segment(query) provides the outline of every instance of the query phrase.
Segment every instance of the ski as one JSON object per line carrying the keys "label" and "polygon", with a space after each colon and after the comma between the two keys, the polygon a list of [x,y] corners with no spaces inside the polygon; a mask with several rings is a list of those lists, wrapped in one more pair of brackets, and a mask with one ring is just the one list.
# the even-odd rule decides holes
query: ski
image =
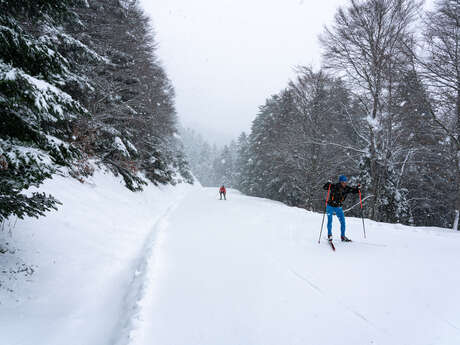
{"label": "ski", "polygon": [[328,240],[329,243],[333,251],[335,251],[336,250],[334,245],[332,241],[333,240]]}

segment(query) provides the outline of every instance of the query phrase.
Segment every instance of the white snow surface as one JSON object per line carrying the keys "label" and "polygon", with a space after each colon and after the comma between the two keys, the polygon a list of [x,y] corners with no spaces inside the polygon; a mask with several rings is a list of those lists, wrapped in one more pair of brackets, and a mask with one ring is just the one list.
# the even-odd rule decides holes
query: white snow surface
{"label": "white snow surface", "polygon": [[[125,188],[120,178],[98,170],[90,183],[83,184],[74,179],[57,176],[45,183],[40,190],[53,195],[63,203],[58,212],[51,212],[39,219],[18,220],[10,235],[9,227],[13,227],[15,220],[4,226],[4,230],[0,232],[0,249],[8,251],[0,256],[0,345],[96,345],[113,344],[118,324],[126,312],[126,297],[137,268],[144,255],[144,244],[153,238],[154,225],[170,207],[179,201],[188,190],[195,188],[189,185],[155,187],[151,184],[141,193],[134,193]],[[14,275],[10,271],[20,271]]]}
{"label": "white snow surface", "polygon": [[[151,186],[143,193],[128,193],[113,177],[98,174],[92,187],[59,177],[44,186],[65,203],[61,210],[45,218],[18,222],[11,238],[1,235],[18,248],[15,254],[0,254],[2,267],[17,256],[36,266],[36,272],[24,280],[7,281],[13,292],[0,288],[0,344],[133,345],[282,345],[300,344],[343,345],[379,344],[396,345],[460,345],[460,276],[457,271],[460,263],[460,233],[449,230],[434,228],[416,228],[366,221],[367,239],[363,239],[361,219],[347,218],[348,234],[355,243],[336,243],[336,252],[332,251],[326,241],[317,244],[322,215],[263,199],[248,197],[229,189],[226,201],[218,199],[217,189],[185,186],[156,188]],[[338,238],[338,223],[335,219],[334,234]]]}

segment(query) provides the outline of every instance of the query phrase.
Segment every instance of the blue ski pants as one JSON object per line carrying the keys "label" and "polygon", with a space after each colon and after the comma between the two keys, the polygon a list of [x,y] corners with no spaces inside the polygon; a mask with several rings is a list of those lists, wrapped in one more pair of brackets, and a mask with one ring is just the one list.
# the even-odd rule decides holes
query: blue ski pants
{"label": "blue ski pants", "polygon": [[341,226],[341,236],[345,236],[346,225],[345,224],[345,218],[344,213],[342,207],[334,207],[327,205],[326,210],[328,218],[327,228],[328,230],[328,235],[332,235],[332,228],[333,216],[335,213],[340,222]]}

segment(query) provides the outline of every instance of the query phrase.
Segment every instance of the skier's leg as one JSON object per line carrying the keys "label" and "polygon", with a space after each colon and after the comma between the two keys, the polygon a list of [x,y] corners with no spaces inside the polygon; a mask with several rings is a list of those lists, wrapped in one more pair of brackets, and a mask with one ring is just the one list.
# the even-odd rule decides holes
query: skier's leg
{"label": "skier's leg", "polygon": [[328,222],[327,221],[328,236],[331,236],[332,234],[332,224],[333,218],[334,208],[328,205],[327,205],[326,209]]}
{"label": "skier's leg", "polygon": [[222,194],[224,195],[224,200],[226,200],[226,193]]}
{"label": "skier's leg", "polygon": [[346,228],[345,219],[344,213],[342,207],[338,207],[336,210],[336,214],[340,222],[341,226],[341,236],[344,237],[345,235]]}

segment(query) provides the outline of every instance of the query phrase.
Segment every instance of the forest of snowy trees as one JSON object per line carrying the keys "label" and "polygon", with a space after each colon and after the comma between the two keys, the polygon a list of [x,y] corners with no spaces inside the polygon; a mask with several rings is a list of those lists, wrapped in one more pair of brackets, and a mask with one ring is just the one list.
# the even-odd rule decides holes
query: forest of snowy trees
{"label": "forest of snowy trees", "polygon": [[[77,179],[90,175],[95,165],[102,166],[123,177],[126,187],[134,191],[142,190],[146,178],[156,184],[192,182],[190,170],[204,186],[227,185],[247,194],[272,199],[311,210],[322,211],[325,197],[322,185],[342,174],[349,176],[352,184],[361,182],[366,199],[365,216],[378,221],[458,228],[460,204],[460,0],[436,0],[433,8],[423,12],[423,2],[416,0],[351,0],[337,11],[332,25],[325,27],[320,39],[323,57],[322,67],[318,69],[306,66],[297,67],[297,76],[275,95],[271,95],[259,109],[249,134],[243,133],[223,149],[213,146],[193,130],[178,130],[173,87],[157,57],[154,33],[137,0],[48,0],[26,1],[0,0],[0,222],[11,216],[40,216],[60,203],[52,195],[25,192],[29,187],[38,185],[64,168]],[[348,213],[356,216],[357,208]]]}
{"label": "forest of snowy trees", "polygon": [[212,145],[199,134],[191,129],[184,129],[180,132],[184,144],[186,155],[190,163],[190,167],[196,179],[205,187],[214,187],[223,185],[236,187],[243,171],[237,169],[241,165],[239,161],[242,157],[239,153],[240,148],[246,143],[246,134],[243,133],[237,142],[233,141],[228,145],[219,148],[216,144]]}
{"label": "forest of snowy trees", "polygon": [[127,187],[134,191],[141,190],[146,178],[157,184],[184,182],[193,182],[178,134],[173,88],[155,53],[155,41],[149,21],[136,0],[44,0],[30,1],[0,0],[0,222],[14,214],[19,217],[43,215],[45,211],[55,207],[59,201],[49,195],[25,192],[29,187],[38,185],[65,167],[75,179],[90,175],[95,164],[105,167],[122,176]]}
{"label": "forest of snowy trees", "polygon": [[[430,226],[440,226],[458,229],[458,213],[460,209],[460,0],[437,0],[433,9],[422,13],[423,2],[414,0],[350,0],[348,4],[337,11],[333,24],[325,28],[320,38],[323,56],[323,68],[298,67],[296,78],[277,94],[270,96],[260,108],[249,135],[243,134],[234,142],[220,151],[212,150],[208,144],[195,140],[195,156],[191,156],[192,171],[208,185],[226,184],[247,194],[278,200],[285,203],[317,211],[323,211],[325,194],[321,187],[326,181],[336,179],[341,173],[351,177],[351,184],[361,182],[365,198],[365,216],[378,221]],[[353,209],[347,214],[358,215],[358,209]],[[197,167],[198,158],[203,163]]]}

